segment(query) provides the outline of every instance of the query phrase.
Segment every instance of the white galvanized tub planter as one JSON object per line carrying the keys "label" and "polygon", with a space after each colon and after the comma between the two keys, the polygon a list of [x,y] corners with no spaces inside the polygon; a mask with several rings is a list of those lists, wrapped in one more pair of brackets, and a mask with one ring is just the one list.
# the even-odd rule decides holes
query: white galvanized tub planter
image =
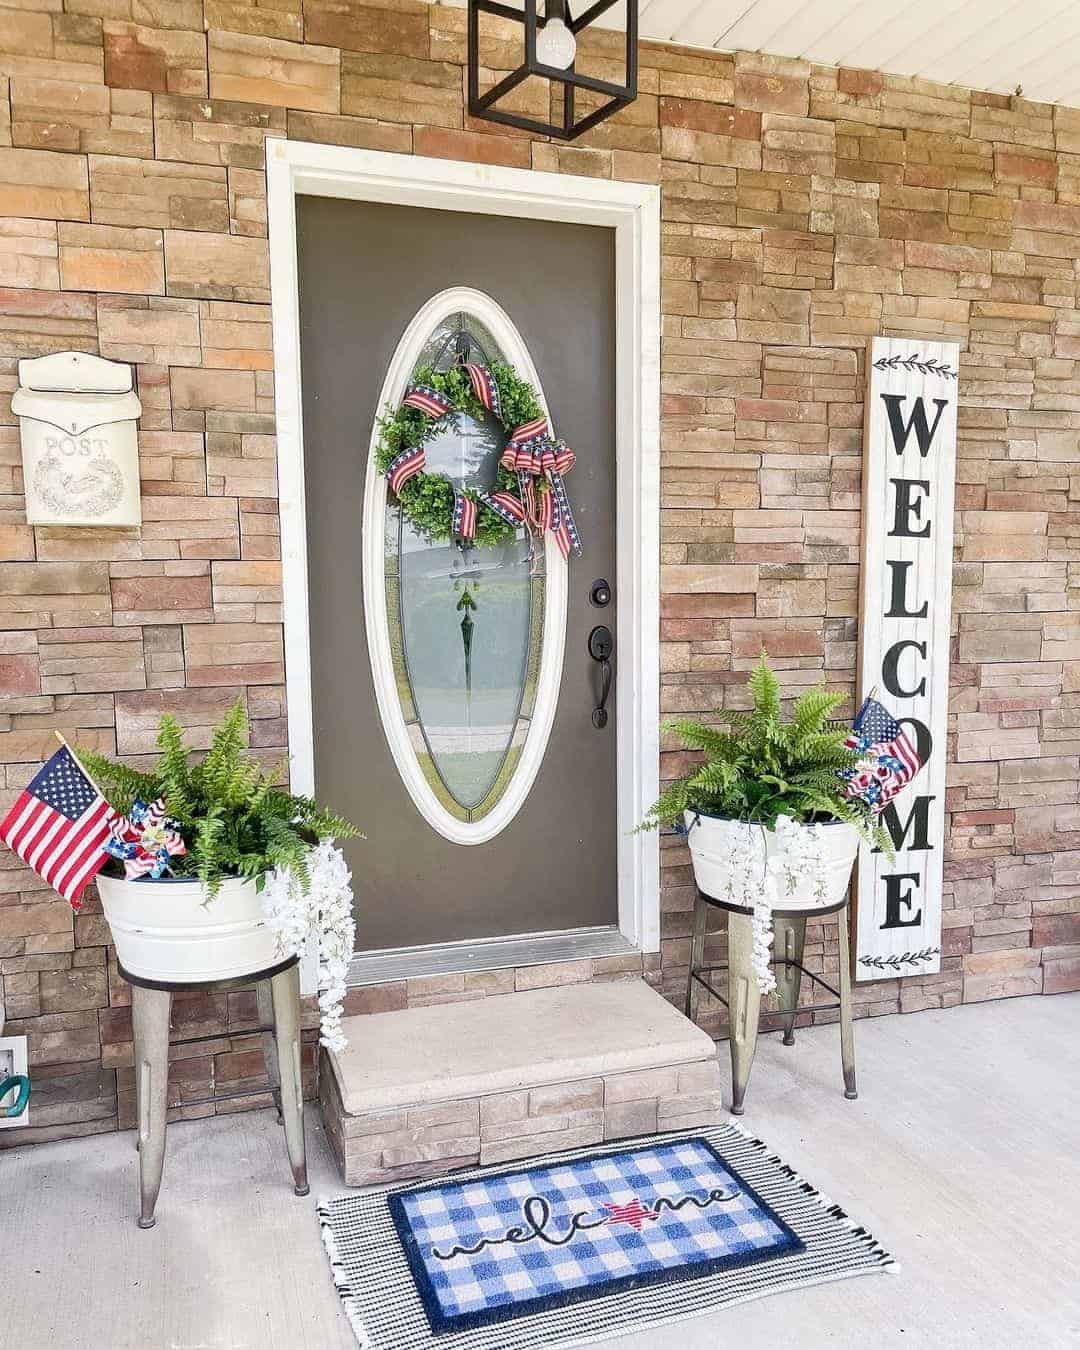
{"label": "white galvanized tub planter", "polygon": [[[688,810],[685,818],[696,883],[703,894],[719,899],[726,898],[732,874],[733,853],[745,846],[747,824],[742,822]],[[798,829],[812,832],[821,845],[825,868],[821,893],[809,879],[806,890],[783,898],[782,906],[785,911],[826,909],[844,902],[860,843],[859,832],[846,822],[826,822],[819,824],[801,824]],[[754,870],[764,884],[767,862],[783,854],[784,845],[775,832],[757,825],[748,827]]]}
{"label": "white galvanized tub planter", "polygon": [[281,960],[274,932],[266,925],[261,899],[254,880],[226,879],[212,900],[197,879],[174,878],[126,880],[98,874],[97,885],[121,966],[128,974],[144,979],[173,983],[195,983],[239,977],[270,968]]}

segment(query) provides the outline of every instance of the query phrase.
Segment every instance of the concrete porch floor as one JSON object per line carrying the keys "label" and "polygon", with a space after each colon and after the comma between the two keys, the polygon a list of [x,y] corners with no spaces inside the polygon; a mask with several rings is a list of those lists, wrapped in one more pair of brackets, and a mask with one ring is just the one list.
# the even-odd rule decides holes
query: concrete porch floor
{"label": "concrete porch floor", "polygon": [[[1075,1264],[1080,1245],[1080,994],[992,1003],[857,1024],[860,1100],[848,1103],[842,1096],[836,1028],[800,1031],[796,1048],[784,1049],[775,1035],[762,1038],[743,1122],[865,1224],[902,1263],[901,1274],[856,1279],[767,1299],[680,1325],[610,1341],[613,1350],[816,1349],[820,1347],[1038,1347],[1043,1350],[1080,1344],[1080,1289]],[[147,1233],[136,1229],[136,1163],[131,1132],[33,1147],[0,1155],[0,1343],[29,1350],[262,1350],[356,1350],[325,1265],[312,1199],[293,1198],[281,1137],[271,1111],[171,1125],[158,1226]],[[308,1116],[312,1196],[342,1191],[315,1111]]]}

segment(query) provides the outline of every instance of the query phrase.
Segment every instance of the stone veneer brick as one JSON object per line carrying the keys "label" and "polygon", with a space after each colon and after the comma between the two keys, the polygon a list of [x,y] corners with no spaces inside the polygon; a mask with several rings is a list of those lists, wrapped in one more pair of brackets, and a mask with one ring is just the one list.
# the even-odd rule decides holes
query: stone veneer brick
{"label": "stone veneer brick", "polygon": [[[412,0],[181,0],[132,6],[93,1],[82,14],[7,8],[0,30],[0,760],[8,802],[51,747],[51,729],[136,759],[151,754],[159,712],[175,710],[200,746],[227,704],[246,691],[256,747],[275,760],[286,747],[264,180],[268,135],[660,183],[664,272],[662,714],[693,714],[741,703],[743,673],[765,637],[792,689],[821,677],[850,693],[856,654],[861,406],[866,338],[880,332],[957,338],[962,352],[943,969],[939,975],[856,986],[857,1011],[871,1015],[1080,986],[1080,475],[1080,300],[1074,262],[1080,248],[1080,110],[759,54],[708,52],[644,43],[637,103],[568,147],[465,118],[465,13]],[[29,1034],[36,1092],[32,1129],[0,1132],[0,1146],[131,1123],[130,1016],[94,895],[77,919],[6,851],[0,852],[0,976],[12,1029]],[[143,529],[91,533],[25,525],[17,438],[8,405],[18,359],[68,347],[135,362],[142,402]],[[349,991],[350,1013],[478,997],[554,982],[644,976],[677,1002],[685,979],[693,887],[683,844],[663,840],[662,954],[641,959],[459,975]],[[177,1027],[197,1025],[218,1039],[174,1065],[173,1108],[223,1083],[263,1104],[249,994],[184,1002]],[[675,1120],[660,1091],[639,1100],[606,1083],[603,1104],[566,1107],[584,1137]],[[431,1151],[472,1159],[484,1126],[471,1117],[413,1120]],[[811,925],[806,960],[818,971],[836,970],[835,924]],[[513,60],[508,30],[498,27],[483,53],[493,72]],[[497,1108],[540,1134],[551,1117],[511,1101]],[[665,734],[661,771],[673,777],[688,759]],[[613,37],[583,38],[592,62],[612,61]],[[702,1024],[721,1034],[722,1009],[704,1002]],[[395,1166],[408,1167],[402,1141],[386,1146]]]}
{"label": "stone veneer brick", "polygon": [[62,289],[134,293],[141,295],[162,295],[165,290],[164,255],[161,231],[152,229],[134,229],[103,225],[84,225],[62,222],[59,227],[60,275]]}
{"label": "stone veneer brick", "polygon": [[49,150],[0,148],[0,208],[6,216],[22,216],[46,219],[89,220],[88,168],[85,156],[65,154]]}
{"label": "stone veneer brick", "polygon": [[455,1168],[512,1161],[543,1152],[582,1147],[638,1134],[716,1124],[722,1105],[719,1064],[716,1059],[666,1068],[608,1075],[441,1103],[354,1115],[345,1115],[334,1071],[324,1058],[320,1068],[320,1096],[327,1136],[346,1183],[360,1186],[436,1175]]}
{"label": "stone veneer brick", "polygon": [[331,113],[338,112],[340,104],[340,52],[334,48],[289,42],[259,35],[211,31],[209,35],[209,58],[210,90],[212,97]]}

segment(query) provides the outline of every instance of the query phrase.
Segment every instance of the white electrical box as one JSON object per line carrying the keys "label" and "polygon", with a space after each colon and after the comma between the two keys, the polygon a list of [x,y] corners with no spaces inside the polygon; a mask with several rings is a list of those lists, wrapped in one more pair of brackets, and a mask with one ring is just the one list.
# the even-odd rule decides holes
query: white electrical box
{"label": "white electrical box", "polygon": [[138,526],[141,520],[137,425],[142,406],[133,386],[132,366],[80,352],[64,352],[18,362],[19,383],[12,400],[12,410],[19,418],[28,524],[82,526]]}

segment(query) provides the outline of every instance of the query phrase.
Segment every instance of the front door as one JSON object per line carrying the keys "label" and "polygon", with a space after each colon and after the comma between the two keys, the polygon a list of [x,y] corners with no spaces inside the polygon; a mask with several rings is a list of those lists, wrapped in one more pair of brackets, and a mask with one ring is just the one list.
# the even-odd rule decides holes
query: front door
{"label": "front door", "polygon": [[[594,715],[605,684],[603,627],[616,635],[614,376],[614,231],[598,227],[315,197],[299,197],[297,206],[312,688],[316,793],[358,824],[367,837],[349,848],[357,901],[357,948],[373,950],[617,924],[615,684],[605,719]],[[566,562],[550,528],[541,538],[511,520],[472,539],[403,508],[378,466],[381,420],[392,414],[421,372],[447,372],[465,363],[509,371],[532,387],[555,432],[577,455],[565,482],[583,552]],[[424,432],[425,473],[439,500],[479,499],[495,491],[508,426],[475,406],[449,412]]]}

